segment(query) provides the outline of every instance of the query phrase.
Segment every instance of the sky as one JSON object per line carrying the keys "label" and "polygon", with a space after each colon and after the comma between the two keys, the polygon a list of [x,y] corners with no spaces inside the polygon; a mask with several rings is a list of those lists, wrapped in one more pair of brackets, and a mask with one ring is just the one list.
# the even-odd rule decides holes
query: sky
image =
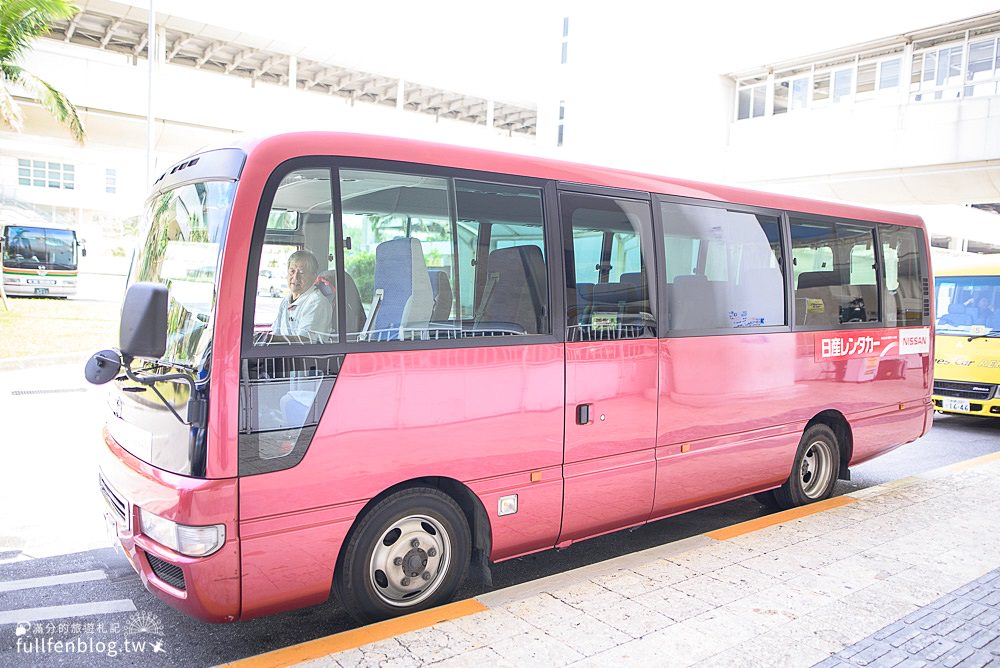
{"label": "sky", "polygon": [[[210,0],[154,0],[156,11],[265,36],[327,56],[332,62],[423,83],[516,102],[532,101],[542,95],[559,57],[563,16],[570,16],[570,48],[574,25],[596,26],[603,33],[586,37],[626,46],[634,39],[654,40],[659,33],[672,42],[672,53],[683,43],[697,65],[720,75],[997,10],[997,0],[951,0],[947,2],[915,2],[911,0],[844,0],[823,3],[798,0],[763,0],[753,3],[712,0],[650,4],[648,0],[558,0],[508,0],[502,3],[451,0],[339,2],[332,0]],[[657,64],[628,62],[629,49],[608,49],[607,58],[617,67],[651,67]],[[148,7],[148,0],[124,0],[136,6]],[[598,21],[573,21],[594,16]],[[634,51],[647,58],[650,51]]]}

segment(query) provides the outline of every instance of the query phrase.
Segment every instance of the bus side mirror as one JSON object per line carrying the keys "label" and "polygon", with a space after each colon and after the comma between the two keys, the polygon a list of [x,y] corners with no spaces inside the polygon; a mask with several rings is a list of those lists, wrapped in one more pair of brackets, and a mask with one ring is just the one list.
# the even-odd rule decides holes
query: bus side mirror
{"label": "bus side mirror", "polygon": [[120,329],[120,349],[123,357],[158,359],[165,354],[167,339],[167,316],[168,292],[166,287],[157,283],[136,283],[131,286],[126,293],[122,309]]}
{"label": "bus side mirror", "polygon": [[87,253],[86,247],[82,247],[81,250],[81,255],[82,257],[86,257]]}

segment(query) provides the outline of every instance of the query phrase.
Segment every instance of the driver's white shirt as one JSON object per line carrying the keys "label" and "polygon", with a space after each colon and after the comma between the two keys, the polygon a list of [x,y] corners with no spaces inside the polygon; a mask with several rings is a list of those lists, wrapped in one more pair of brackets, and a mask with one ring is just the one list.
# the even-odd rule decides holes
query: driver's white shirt
{"label": "driver's white shirt", "polygon": [[272,332],[277,335],[296,336],[305,336],[318,341],[328,339],[331,332],[331,327],[333,312],[332,303],[313,285],[304,292],[295,300],[291,300],[290,296],[283,299],[272,327]]}

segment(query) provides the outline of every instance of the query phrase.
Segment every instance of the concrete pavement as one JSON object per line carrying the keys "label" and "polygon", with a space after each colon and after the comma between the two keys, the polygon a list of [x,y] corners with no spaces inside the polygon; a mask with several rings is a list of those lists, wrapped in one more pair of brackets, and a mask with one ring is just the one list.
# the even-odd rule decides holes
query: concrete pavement
{"label": "concrete pavement", "polygon": [[96,485],[96,459],[106,407],[106,390],[87,384],[83,377],[83,361],[88,357],[82,355],[75,362],[61,366],[42,366],[0,372],[0,444],[3,448],[3,483],[0,490],[0,563],[55,555],[109,546],[103,521],[104,502]]}
{"label": "concrete pavement", "polygon": [[814,666],[1000,666],[1000,457],[998,453],[837,498],[484,595],[427,612],[358,629],[238,662],[245,666],[419,666]]}

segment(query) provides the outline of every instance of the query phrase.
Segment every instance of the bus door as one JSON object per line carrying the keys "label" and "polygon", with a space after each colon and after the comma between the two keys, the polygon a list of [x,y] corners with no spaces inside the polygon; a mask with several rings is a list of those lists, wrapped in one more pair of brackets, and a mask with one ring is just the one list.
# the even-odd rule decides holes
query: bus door
{"label": "bus door", "polygon": [[655,480],[654,450],[657,412],[657,354],[651,210],[649,201],[562,191],[560,198],[561,220],[566,259],[567,329],[566,358],[566,428],[564,462],[564,513],[559,543],[565,545],[572,541],[645,521],[650,514]]}

